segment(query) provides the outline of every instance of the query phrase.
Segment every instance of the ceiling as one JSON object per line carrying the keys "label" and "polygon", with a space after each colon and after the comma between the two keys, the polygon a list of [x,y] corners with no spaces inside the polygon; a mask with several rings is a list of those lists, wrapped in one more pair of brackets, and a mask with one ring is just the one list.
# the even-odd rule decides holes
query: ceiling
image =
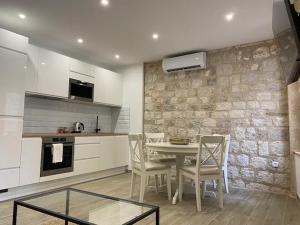
{"label": "ceiling", "polygon": [[[210,50],[268,39],[273,37],[272,26],[272,0],[228,0],[224,1],[216,0],[110,0],[109,7],[103,7],[98,0],[0,0],[0,27],[4,28],[29,37],[30,42],[75,58],[109,68],[140,62],[157,60],[169,55],[195,50]],[[235,14],[234,19],[230,22],[224,20],[225,15],[231,12]],[[159,40],[153,40],[151,35],[155,32],[159,34]],[[18,17],[19,13],[26,14],[26,19],[22,20]],[[81,38],[85,41],[81,44],[77,43],[77,38]],[[119,59],[114,58],[116,54],[120,55]]]}

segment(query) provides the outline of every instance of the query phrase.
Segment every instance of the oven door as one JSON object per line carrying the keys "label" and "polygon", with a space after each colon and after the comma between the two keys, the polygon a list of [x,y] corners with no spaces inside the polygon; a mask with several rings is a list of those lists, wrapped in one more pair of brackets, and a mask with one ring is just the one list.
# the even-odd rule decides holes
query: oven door
{"label": "oven door", "polygon": [[73,164],[74,158],[74,147],[73,143],[63,143],[63,161],[59,163],[52,163],[52,143],[43,143],[42,161],[41,166],[41,177],[47,176],[64,173],[71,172],[73,171],[73,167],[74,163]]}
{"label": "oven door", "polygon": [[74,100],[84,101],[89,102],[93,102],[94,92],[94,84],[86,82],[82,82],[82,81],[70,78],[69,83],[69,99]]}

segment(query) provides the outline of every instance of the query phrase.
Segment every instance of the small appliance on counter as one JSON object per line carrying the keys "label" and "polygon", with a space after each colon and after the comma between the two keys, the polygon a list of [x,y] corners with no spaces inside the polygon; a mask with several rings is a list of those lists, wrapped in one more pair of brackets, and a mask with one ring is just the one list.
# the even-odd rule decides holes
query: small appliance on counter
{"label": "small appliance on counter", "polygon": [[74,131],[72,132],[77,133],[82,133],[84,130],[84,124],[81,122],[76,122],[74,127]]}
{"label": "small appliance on counter", "polygon": [[98,133],[102,130],[100,129],[99,124],[99,118],[97,115],[96,123],[96,127],[95,132]]}

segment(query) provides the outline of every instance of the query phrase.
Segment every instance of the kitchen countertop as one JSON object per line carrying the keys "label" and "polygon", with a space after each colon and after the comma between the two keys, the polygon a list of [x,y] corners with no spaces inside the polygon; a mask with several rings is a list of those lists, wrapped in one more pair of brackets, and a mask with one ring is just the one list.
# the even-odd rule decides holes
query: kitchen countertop
{"label": "kitchen countertop", "polygon": [[101,133],[23,133],[23,137],[25,138],[40,137],[71,137],[84,137],[101,136],[112,136],[129,135],[126,133],[103,133],[99,132]]}

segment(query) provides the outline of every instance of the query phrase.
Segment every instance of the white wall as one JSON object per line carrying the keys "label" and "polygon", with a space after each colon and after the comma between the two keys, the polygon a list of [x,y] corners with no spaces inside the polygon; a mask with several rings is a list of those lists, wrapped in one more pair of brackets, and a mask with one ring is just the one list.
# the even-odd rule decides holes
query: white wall
{"label": "white wall", "polygon": [[[119,68],[115,71],[125,76],[123,78],[123,107],[128,107],[130,111],[130,124],[129,133],[143,133],[143,112],[144,90],[144,68],[143,63],[139,63],[141,64],[136,64]],[[129,159],[128,169],[131,170],[131,160]]]}
{"label": "white wall", "polygon": [[130,108],[130,127],[129,129],[130,133],[143,133],[143,111],[144,89],[144,80],[143,75],[144,71],[143,67],[143,63],[138,63],[140,64],[136,64],[119,68],[118,67],[117,72],[123,75],[123,107],[127,107]]}

